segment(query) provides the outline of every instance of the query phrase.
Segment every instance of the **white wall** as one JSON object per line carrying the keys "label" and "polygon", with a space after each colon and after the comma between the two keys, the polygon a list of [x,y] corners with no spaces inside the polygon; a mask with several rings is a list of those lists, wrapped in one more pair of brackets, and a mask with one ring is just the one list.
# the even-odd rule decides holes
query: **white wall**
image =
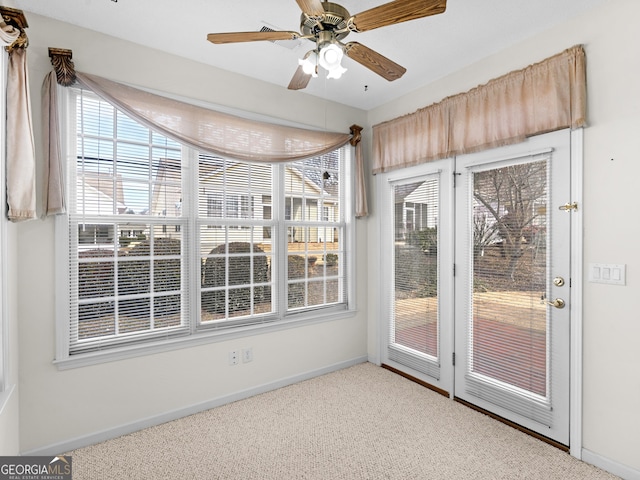
{"label": "white wall", "polygon": [[[454,94],[466,91],[493,78],[542,60],[576,44],[584,44],[587,58],[588,106],[589,125],[584,131],[584,275],[583,444],[586,459],[600,458],[630,469],[640,476],[640,350],[640,294],[640,223],[637,212],[638,187],[640,175],[640,65],[639,57],[640,31],[636,23],[640,15],[640,3],[636,0],[611,0],[596,10],[503,51],[387,105],[369,112],[369,126],[409,113]],[[587,264],[600,262],[627,264],[627,286],[617,286],[589,283],[586,278]],[[369,282],[369,352],[374,357],[378,335],[376,323],[378,290],[377,282]],[[375,204],[369,223],[370,279],[378,279],[377,244],[377,213]]]}
{"label": "white wall", "polygon": [[5,296],[6,307],[7,337],[5,345],[7,349],[6,355],[7,367],[7,390],[0,394],[0,456],[8,456],[18,455],[20,451],[19,440],[19,390],[18,386],[19,372],[19,353],[17,298],[16,282],[17,276],[17,241],[16,226],[7,222],[4,227],[6,229],[7,253],[6,261]]}
{"label": "white wall", "polygon": [[[294,328],[287,330],[71,370],[59,371],[52,363],[54,356],[54,221],[49,219],[19,225],[18,282],[20,333],[20,448],[23,453],[49,451],[55,445],[68,446],[78,439],[193,407],[243,392],[366,357],[366,223],[357,222],[358,248],[358,313],[352,318]],[[321,101],[316,98],[181,59],[25,12],[29,23],[29,62],[34,118],[39,118],[41,85],[44,75],[51,70],[47,47],[71,48],[76,69],[132,84],[319,127],[325,127],[325,118],[329,119],[328,129],[347,132],[350,124],[364,124],[365,112]],[[254,362],[230,367],[227,356],[229,351],[253,346]],[[317,116],[307,112],[325,111],[329,114]],[[40,127],[36,121],[38,148]]]}
{"label": "white wall", "polygon": [[[499,53],[368,114],[332,104],[264,84],[29,14],[30,62],[35,115],[39,112],[40,81],[50,66],[46,47],[71,48],[78,70],[199,99],[322,127],[305,113],[327,108],[332,130],[345,130],[354,122],[366,127],[405,114],[547,57],[573,45],[583,43],[587,52],[589,125],[585,130],[584,262],[621,263],[627,264],[627,286],[619,287],[584,282],[584,385],[583,448],[595,456],[640,472],[640,379],[639,318],[640,224],[635,217],[636,179],[640,174],[640,63],[638,59],[640,4],[637,0],[611,0],[600,8]],[[358,222],[358,303],[361,311],[356,318],[189,349],[61,372],[51,364],[54,355],[53,224],[51,220],[32,222],[19,226],[18,279],[20,334],[20,409],[21,451],[29,451],[140,420],[355,358],[367,352],[376,361],[378,336],[376,320],[378,291],[377,208],[374,191],[370,192],[371,219]],[[253,345],[255,362],[230,369],[225,363],[228,349]]]}
{"label": "white wall", "polygon": [[[4,223],[6,246],[6,258],[1,259],[5,264],[6,271],[5,284],[6,289],[4,298],[6,311],[6,336],[3,347],[6,347],[5,355],[7,380],[8,388],[4,393],[0,393],[0,456],[15,455],[19,454],[19,389],[17,385],[19,372],[18,353],[18,327],[16,295],[16,281],[17,277],[16,250],[17,231],[16,226],[2,219]],[[3,0],[2,5],[6,7],[14,7],[14,2],[10,0]],[[3,129],[5,122],[0,122]],[[3,162],[2,168],[6,167]],[[4,182],[4,174],[2,178]]]}

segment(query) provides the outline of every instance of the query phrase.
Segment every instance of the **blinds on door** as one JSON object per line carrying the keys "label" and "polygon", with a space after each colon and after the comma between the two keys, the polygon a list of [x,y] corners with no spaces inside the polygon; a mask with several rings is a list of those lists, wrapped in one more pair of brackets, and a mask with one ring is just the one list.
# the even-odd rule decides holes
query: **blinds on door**
{"label": "blinds on door", "polygon": [[390,333],[389,352],[390,359],[438,379],[440,374],[439,346],[438,269],[439,177],[435,175],[421,180],[396,184],[392,186],[393,204],[394,268],[394,287],[392,291],[392,324]]}
{"label": "blinds on door", "polygon": [[470,229],[469,256],[472,267],[468,285],[471,301],[467,326],[468,342],[467,392],[547,425],[551,418],[549,382],[549,343],[547,307],[547,244],[551,234],[547,220],[548,186],[548,155],[504,166],[490,166],[469,175]]}

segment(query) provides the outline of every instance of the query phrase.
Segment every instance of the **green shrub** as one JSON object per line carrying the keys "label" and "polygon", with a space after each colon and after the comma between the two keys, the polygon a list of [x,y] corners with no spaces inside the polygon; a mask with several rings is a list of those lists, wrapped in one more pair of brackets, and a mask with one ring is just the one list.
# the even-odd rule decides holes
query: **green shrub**
{"label": "green shrub", "polygon": [[338,259],[338,255],[334,253],[328,253],[323,256],[324,263],[328,266],[333,266],[337,265]]}
{"label": "green shrub", "polygon": [[134,241],[135,239],[131,237],[119,237],[118,242],[119,240],[119,245],[124,248],[128,247],[130,243]]}
{"label": "green shrub", "polygon": [[[217,255],[205,259],[202,274],[202,288],[219,287],[225,287],[227,280],[226,262],[228,258],[229,270],[229,284],[228,299],[229,313],[241,311],[249,311],[252,302],[250,283],[269,283],[269,268],[266,256],[262,255],[264,251],[257,245],[246,242],[233,242],[228,244],[228,253],[233,256],[217,256],[227,254],[227,245],[223,244],[212,249],[209,255]],[[212,313],[225,314],[226,299],[224,290],[202,292],[202,308]],[[269,285],[253,287],[253,304],[271,302],[271,291]],[[258,255],[253,255],[253,282],[251,276],[251,252]]]}
{"label": "green shrub", "polygon": [[[98,296],[114,296],[114,262],[111,256],[103,261],[87,263],[80,263],[78,267],[78,282],[81,287],[79,294],[79,298],[90,298]],[[93,249],[79,252],[79,259],[92,258],[104,258],[108,252],[100,249]]]}
{"label": "green shrub", "polygon": [[396,282],[395,286],[396,290],[410,293],[416,297],[429,297],[437,295],[437,263],[433,257],[424,253],[419,247],[407,245],[399,245],[395,247],[395,274]]}
{"label": "green shrub", "polygon": [[[288,280],[301,279],[305,279],[305,257],[298,255],[289,255],[287,264],[288,276]],[[305,283],[288,283],[287,290],[288,304],[289,308],[294,308],[304,306]]]}
{"label": "green shrub", "polygon": [[[115,282],[114,278],[115,264],[112,257],[113,253],[98,249],[79,251],[79,259],[90,258],[104,258],[104,260],[95,262],[85,263],[79,263],[78,270],[79,298],[113,297],[115,293]],[[113,318],[114,312],[114,301],[103,302],[86,304],[79,306],[80,325],[81,331],[83,328],[82,322],[92,323],[104,318]],[[112,255],[107,258],[104,255]]]}
{"label": "green shrub", "polygon": [[[148,258],[151,254],[151,240],[144,240],[129,250],[123,257],[118,266],[118,289],[120,294],[149,294],[151,290],[151,262]],[[153,292],[179,291],[181,287],[181,258],[161,258],[165,256],[181,256],[181,243],[179,239],[161,237],[154,240],[153,245],[154,262],[153,269]],[[154,299],[154,311],[156,316],[163,316],[181,313],[180,295],[159,296]],[[132,299],[121,302],[121,310],[124,315],[137,317],[150,315],[150,299]],[[148,257],[135,260],[126,261],[131,257]]]}
{"label": "green shrub", "polygon": [[288,279],[299,279],[305,277],[305,258],[300,255],[288,255],[288,262],[287,266],[288,270]]}
{"label": "green shrub", "polygon": [[431,228],[425,228],[421,230],[408,232],[407,243],[410,245],[418,247],[425,253],[429,255],[437,255],[437,247],[438,235],[436,226]]}

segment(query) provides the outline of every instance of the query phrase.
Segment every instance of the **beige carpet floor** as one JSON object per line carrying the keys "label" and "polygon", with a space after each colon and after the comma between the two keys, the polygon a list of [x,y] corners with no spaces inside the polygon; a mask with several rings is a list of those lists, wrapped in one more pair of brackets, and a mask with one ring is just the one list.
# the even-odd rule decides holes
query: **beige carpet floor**
{"label": "beige carpet floor", "polygon": [[145,479],[222,479],[263,480],[312,479],[316,480],[397,479],[546,479],[581,480],[618,478],[597,468],[577,460],[568,454],[373,364],[365,363],[92,446],[72,451],[74,480]]}

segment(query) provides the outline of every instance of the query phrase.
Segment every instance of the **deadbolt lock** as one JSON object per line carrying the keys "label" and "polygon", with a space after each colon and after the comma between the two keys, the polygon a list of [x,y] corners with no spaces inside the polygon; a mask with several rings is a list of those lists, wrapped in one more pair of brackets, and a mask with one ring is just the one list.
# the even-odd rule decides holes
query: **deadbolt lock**
{"label": "deadbolt lock", "polygon": [[564,278],[558,276],[553,279],[553,284],[558,287],[560,287],[564,286],[565,282]]}
{"label": "deadbolt lock", "polygon": [[578,205],[577,202],[573,202],[571,203],[567,203],[559,207],[559,210],[563,210],[569,212],[573,211],[571,210],[576,210],[578,209]]}

